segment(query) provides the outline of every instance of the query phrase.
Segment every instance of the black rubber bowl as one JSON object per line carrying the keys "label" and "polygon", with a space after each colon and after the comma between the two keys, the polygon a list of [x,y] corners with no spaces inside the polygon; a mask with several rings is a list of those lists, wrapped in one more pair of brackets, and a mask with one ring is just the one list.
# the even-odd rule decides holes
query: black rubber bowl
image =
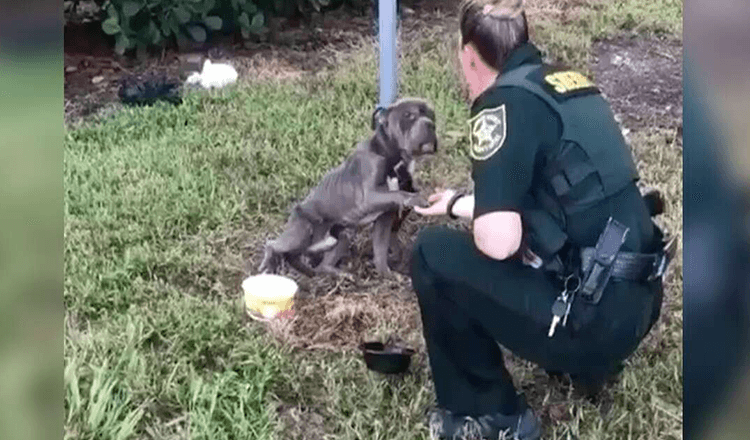
{"label": "black rubber bowl", "polygon": [[370,370],[386,374],[397,374],[405,372],[408,368],[410,364],[411,358],[416,352],[409,348],[396,345],[391,346],[387,346],[381,342],[373,341],[361,343],[360,348],[363,352],[364,359],[367,366]]}

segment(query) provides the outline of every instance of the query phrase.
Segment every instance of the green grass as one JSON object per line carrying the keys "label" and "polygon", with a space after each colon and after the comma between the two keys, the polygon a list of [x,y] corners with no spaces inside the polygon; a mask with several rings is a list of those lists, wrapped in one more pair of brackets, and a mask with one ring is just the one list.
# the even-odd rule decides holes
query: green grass
{"label": "green grass", "polygon": [[[64,149],[65,202],[65,272],[64,299],[66,307],[65,376],[66,439],[229,439],[242,438],[411,439],[428,438],[422,415],[434,401],[426,360],[419,356],[411,374],[401,380],[384,379],[368,372],[353,351],[295,351],[271,337],[258,325],[244,323],[236,306],[240,280],[255,268],[257,244],[279,229],[291,204],[368,134],[370,113],[376,100],[376,59],[371,47],[342,54],[336,68],[315,78],[287,82],[247,83],[221,93],[188,95],[183,106],[125,109],[113,116],[67,130]],[[602,418],[599,408],[574,398],[566,408],[570,420],[548,427],[548,438],[563,438],[569,431],[584,439],[681,439],[681,263],[678,259],[670,276],[663,320],[629,364],[622,380],[611,391],[614,407]],[[436,106],[443,147],[439,157],[426,167],[422,178],[427,182],[456,185],[467,180],[468,161],[462,136],[468,112],[456,85],[450,42],[435,31],[436,39],[415,42],[423,51],[406,53],[401,67],[402,94],[427,98]],[[560,35],[543,26],[538,36],[545,45],[564,54],[589,49],[592,39],[650,17],[638,31],[676,32],[681,3],[633,1],[586,10],[598,19],[585,27],[578,21]],[[671,200],[665,224],[681,231],[681,150],[664,142],[669,133],[656,131],[638,134],[632,141],[645,182],[663,190]],[[533,366],[515,361],[511,365],[519,386],[554,401],[566,401],[563,389],[542,389],[535,383]],[[374,334],[393,327],[386,321],[375,324]],[[419,331],[411,329],[404,339],[420,341]],[[406,304],[404,313],[416,317],[414,306]]]}

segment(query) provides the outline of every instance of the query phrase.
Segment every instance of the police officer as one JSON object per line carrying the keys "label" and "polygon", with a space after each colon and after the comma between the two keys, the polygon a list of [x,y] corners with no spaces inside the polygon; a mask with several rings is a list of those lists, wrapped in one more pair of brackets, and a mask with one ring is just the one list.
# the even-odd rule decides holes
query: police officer
{"label": "police officer", "polygon": [[429,427],[438,438],[455,438],[471,428],[479,429],[483,437],[496,439],[501,431],[521,439],[539,439],[541,428],[539,419],[514,388],[498,344],[552,372],[567,373],[581,386],[593,391],[617,371],[625,358],[632,354],[659,316],[662,300],[662,274],[671,254],[665,252],[663,234],[652,221],[653,211],[636,186],[638,176],[631,154],[609,107],[594,84],[580,73],[544,64],[538,49],[529,41],[526,16],[520,1],[465,0],[460,9],[460,61],[472,103],[469,124],[474,194],[464,194],[451,190],[438,190],[429,198],[430,206],[414,209],[421,215],[446,215],[471,219],[471,233],[441,226],[421,230],[412,254],[411,277],[418,299],[438,404]]}

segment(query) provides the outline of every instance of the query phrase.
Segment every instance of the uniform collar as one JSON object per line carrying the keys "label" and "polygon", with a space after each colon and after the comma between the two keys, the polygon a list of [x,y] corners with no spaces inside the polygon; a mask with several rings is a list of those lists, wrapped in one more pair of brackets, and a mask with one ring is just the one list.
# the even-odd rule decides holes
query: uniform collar
{"label": "uniform collar", "polygon": [[542,62],[542,58],[540,50],[532,43],[528,42],[514,50],[510,55],[503,66],[499,76],[525,64],[533,63],[538,64]]}
{"label": "uniform collar", "polygon": [[[528,42],[513,50],[503,66],[500,73],[496,79],[497,80],[504,74],[514,69],[526,64],[542,64],[542,56],[540,51],[532,42]],[[478,96],[473,102],[471,107],[472,113],[482,108],[482,104],[485,99],[494,92],[494,85],[489,87]]]}

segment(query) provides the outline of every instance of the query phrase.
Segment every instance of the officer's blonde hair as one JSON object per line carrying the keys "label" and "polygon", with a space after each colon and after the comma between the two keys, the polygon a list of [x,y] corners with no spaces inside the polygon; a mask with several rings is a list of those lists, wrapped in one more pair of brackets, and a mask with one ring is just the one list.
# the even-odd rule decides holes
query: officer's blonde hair
{"label": "officer's blonde hair", "polygon": [[460,29],[460,46],[463,47],[468,44],[472,44],[486,63],[497,70],[500,70],[511,52],[529,40],[528,25],[523,0],[462,0],[459,17]]}

